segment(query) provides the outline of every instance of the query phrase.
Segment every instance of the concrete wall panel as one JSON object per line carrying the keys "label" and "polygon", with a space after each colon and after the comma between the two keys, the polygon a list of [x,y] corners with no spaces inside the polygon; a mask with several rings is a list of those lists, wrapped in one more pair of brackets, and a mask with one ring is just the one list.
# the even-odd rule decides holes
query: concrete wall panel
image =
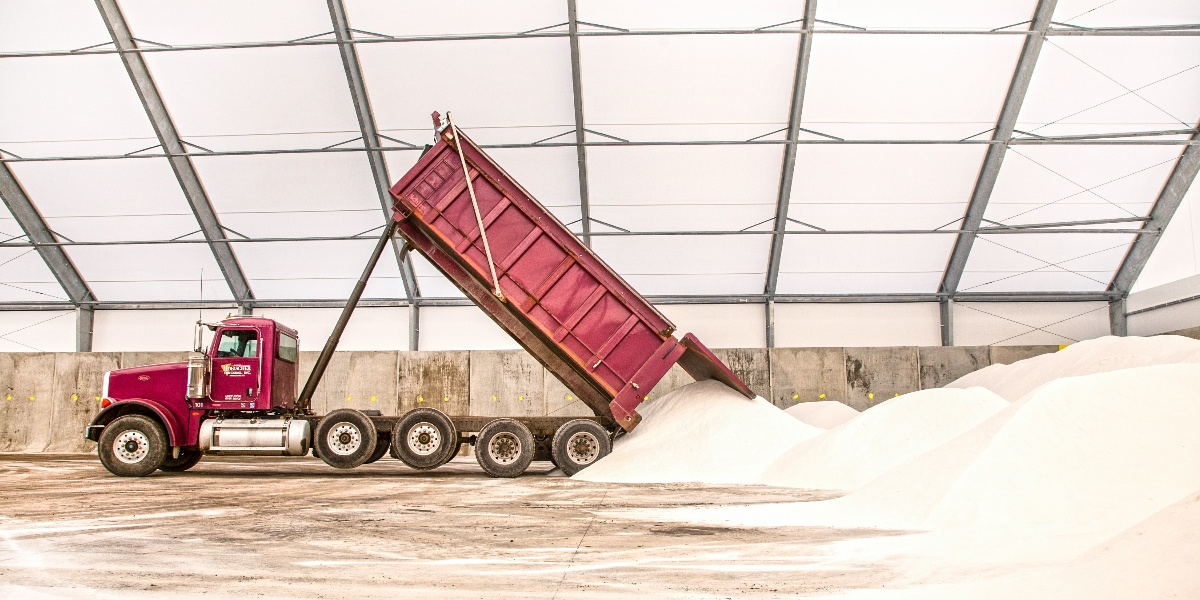
{"label": "concrete wall panel", "polygon": [[352,351],[348,355],[345,395],[339,407],[363,410],[378,410],[385,415],[398,415],[397,382],[397,361],[398,351]]}
{"label": "concrete wall panel", "polygon": [[470,351],[470,414],[484,416],[541,416],[545,414],[543,366],[524,350]]}
{"label": "concrete wall panel", "polygon": [[917,349],[913,347],[900,347],[898,348],[846,348],[846,375],[847,397],[844,403],[860,411],[865,410],[887,399],[920,389],[920,378],[917,360]]}
{"label": "concrete wall panel", "polygon": [[470,411],[470,352],[465,351],[447,352],[418,352],[398,352],[398,374],[397,383],[398,407],[397,414],[402,414],[414,408],[426,406],[433,407],[451,415],[467,415]]}
{"label": "concrete wall panel", "polygon": [[50,424],[51,434],[49,443],[44,450],[50,452],[90,452],[95,450],[95,443],[83,438],[84,429],[100,409],[100,399],[105,372],[119,368],[120,355],[116,353],[60,353],[56,355],[54,386],[52,395],[53,411]]}
{"label": "concrete wall panel", "polygon": [[784,409],[800,402],[827,400],[846,402],[846,385],[845,352],[842,347],[829,348],[777,348],[770,350],[771,366],[771,402]]}
{"label": "concrete wall panel", "polygon": [[0,393],[3,397],[0,401],[0,451],[15,452],[41,452],[51,444],[56,356],[52,353],[0,353]]}
{"label": "concrete wall panel", "polygon": [[745,383],[758,395],[768,399],[771,395],[770,380],[770,374],[767,350],[758,348],[742,348],[738,349],[716,349],[712,352],[719,358]]}
{"label": "concrete wall panel", "polygon": [[[349,374],[350,352],[335,352],[328,365],[323,376],[312,397],[311,408],[319,414],[323,414],[331,410],[347,406],[347,379]],[[297,389],[299,393],[312,370],[320,352],[301,352],[299,364],[299,379]]]}
{"label": "concrete wall panel", "polygon": [[674,390],[692,383],[695,380],[676,364],[672,366],[664,376],[646,396],[649,400],[654,400],[662,397]]}
{"label": "concrete wall panel", "polygon": [[990,364],[1010,364],[1022,360],[1044,354],[1055,352],[1059,349],[1058,346],[1042,345],[1036,346],[993,346],[989,348],[989,352]]}
{"label": "concrete wall panel", "polygon": [[570,390],[550,372],[543,370],[543,377],[544,385],[543,390],[547,415],[563,417],[568,416],[594,416],[593,410],[586,404],[579,400],[578,396]]}
{"label": "concrete wall panel", "polygon": [[952,346],[948,347],[919,347],[918,352],[920,371],[920,389],[939,388],[967,374],[990,364],[990,356],[987,347]]}
{"label": "concrete wall panel", "polygon": [[190,353],[177,351],[165,352],[153,351],[155,352],[124,352],[120,353],[120,368],[128,368],[142,366],[182,362],[186,362]]}

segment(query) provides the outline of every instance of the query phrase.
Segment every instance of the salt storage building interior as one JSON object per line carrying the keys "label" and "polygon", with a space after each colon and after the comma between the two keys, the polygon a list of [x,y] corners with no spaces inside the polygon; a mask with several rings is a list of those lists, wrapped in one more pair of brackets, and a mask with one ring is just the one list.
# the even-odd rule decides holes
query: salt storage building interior
{"label": "salt storage building interior", "polygon": [[[1187,0],[756,0],[751,2],[584,0],[402,2],[379,0],[0,0],[0,471],[15,500],[0,509],[0,596],[291,597],[346,591],[368,598],[431,591],[449,597],[892,597],[1183,598],[1200,596],[1200,580],[1181,558],[1200,552],[1192,532],[1200,523],[1200,401],[1200,191],[1200,5]],[[633,318],[597,326],[581,315],[549,325],[513,296],[522,255],[505,256],[503,220],[483,226],[495,192],[542,225],[526,239],[556,240],[601,286]],[[451,194],[474,237],[464,246],[438,240],[436,218],[403,206],[437,160],[460,182],[470,159],[475,173]],[[599,368],[643,326],[661,353],[681,343],[659,370],[638,354],[637,369]],[[252,359],[256,382],[223,400],[214,394],[228,351]],[[216,443],[221,422],[237,435],[279,425],[284,449],[242,451]],[[227,330],[268,326],[276,345],[233,349]],[[176,386],[133,393],[122,377]],[[112,546],[131,549],[120,569],[108,560]],[[344,310],[362,276],[369,276],[353,311]]]}

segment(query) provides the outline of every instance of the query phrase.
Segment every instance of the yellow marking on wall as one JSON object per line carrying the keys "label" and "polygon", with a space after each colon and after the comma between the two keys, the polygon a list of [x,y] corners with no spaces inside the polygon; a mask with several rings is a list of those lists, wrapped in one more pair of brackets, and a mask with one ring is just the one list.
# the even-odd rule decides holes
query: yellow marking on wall
{"label": "yellow marking on wall", "polygon": [[351,396],[347,396],[346,399],[347,402],[351,402],[352,398]]}
{"label": "yellow marking on wall", "polygon": [[29,399],[30,401],[34,401],[35,400],[35,396],[31,395],[30,394]]}
{"label": "yellow marking on wall", "polygon": [[493,401],[496,402],[498,401],[498,397],[495,395],[493,395],[492,398]]}
{"label": "yellow marking on wall", "polygon": [[798,393],[794,393],[793,395],[793,399],[798,399],[799,396]]}
{"label": "yellow marking on wall", "polygon": [[95,399],[97,402],[101,401],[101,398],[98,394],[96,397],[95,395]]}
{"label": "yellow marking on wall", "polygon": [[371,396],[370,401],[371,402],[377,402],[377,397],[375,396]]}
{"label": "yellow marking on wall", "polygon": [[12,397],[11,394],[6,394],[5,400],[7,401],[11,401]]}
{"label": "yellow marking on wall", "polygon": [[519,401],[523,401],[524,400],[523,396],[519,395],[518,398]]}
{"label": "yellow marking on wall", "polygon": [[868,397],[869,399],[873,399],[874,395],[873,393],[868,393]]}
{"label": "yellow marking on wall", "polygon": [[573,401],[573,397],[571,395],[567,395],[566,397],[567,401]]}
{"label": "yellow marking on wall", "polygon": [[417,398],[418,403],[423,403],[423,401],[424,401],[422,396],[418,396],[418,400]]}
{"label": "yellow marking on wall", "polygon": [[1068,345],[1066,344],[1061,344],[1063,345],[1058,345],[1058,350],[1062,350],[1068,347]]}
{"label": "yellow marking on wall", "polygon": [[900,395],[899,393],[895,393],[894,396],[894,397],[898,397]]}
{"label": "yellow marking on wall", "polygon": [[78,396],[77,394],[73,394],[71,397],[71,399],[74,403],[75,402],[78,400]]}
{"label": "yellow marking on wall", "polygon": [[821,393],[819,396],[820,399],[824,399],[826,398],[826,394],[825,393]]}
{"label": "yellow marking on wall", "polygon": [[448,402],[449,400],[448,396],[444,396],[443,400],[444,402]]}

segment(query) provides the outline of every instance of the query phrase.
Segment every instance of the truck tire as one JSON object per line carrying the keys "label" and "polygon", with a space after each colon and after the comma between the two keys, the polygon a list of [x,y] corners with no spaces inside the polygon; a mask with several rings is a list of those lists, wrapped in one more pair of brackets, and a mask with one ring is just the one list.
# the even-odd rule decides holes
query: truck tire
{"label": "truck tire", "polygon": [[327,464],[335,468],[346,469],[354,468],[363,464],[371,457],[376,448],[378,436],[374,424],[369,417],[354,409],[338,409],[331,412],[321,419],[314,434],[314,444],[321,459]]}
{"label": "truck tire", "polygon": [[565,475],[571,476],[611,453],[611,440],[608,432],[599,424],[589,419],[576,419],[563,424],[555,433],[552,443],[552,452],[554,463],[562,469]]}
{"label": "truck tire", "polygon": [[478,434],[475,449],[476,460],[485,472],[494,477],[517,477],[527,469],[535,454],[535,443],[532,433],[523,423],[512,419],[498,419],[486,424]]}
{"label": "truck tire", "polygon": [[457,453],[459,445],[457,432],[452,420],[439,410],[432,408],[416,408],[404,414],[394,427],[391,434],[391,449],[398,458],[411,468],[421,470],[427,470],[439,467],[450,461]]}
{"label": "truck tire", "polygon": [[203,455],[199,450],[182,450],[178,458],[167,456],[159,467],[159,469],[165,472],[182,472],[187,470],[196,465],[201,459]]}
{"label": "truck tire", "polygon": [[101,462],[106,469],[115,475],[126,477],[140,477],[148,475],[159,469],[167,456],[168,448],[167,436],[161,425],[154,419],[143,415],[134,414],[120,417],[114,420],[103,429],[98,442],[98,454]]}
{"label": "truck tire", "polygon": [[374,451],[364,464],[371,464],[381,459],[383,455],[388,453],[390,448],[390,434],[378,433],[377,438],[376,446]]}

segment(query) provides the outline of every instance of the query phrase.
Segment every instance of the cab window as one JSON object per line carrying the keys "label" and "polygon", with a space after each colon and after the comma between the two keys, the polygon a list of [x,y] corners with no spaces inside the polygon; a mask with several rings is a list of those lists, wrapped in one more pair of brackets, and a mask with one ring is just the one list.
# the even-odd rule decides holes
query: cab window
{"label": "cab window", "polygon": [[280,333],[279,337],[278,354],[279,358],[287,362],[294,363],[298,361],[298,343],[297,339],[286,334]]}
{"label": "cab window", "polygon": [[224,330],[220,339],[216,356],[220,358],[236,357],[249,358],[257,358],[257,332],[253,330]]}

